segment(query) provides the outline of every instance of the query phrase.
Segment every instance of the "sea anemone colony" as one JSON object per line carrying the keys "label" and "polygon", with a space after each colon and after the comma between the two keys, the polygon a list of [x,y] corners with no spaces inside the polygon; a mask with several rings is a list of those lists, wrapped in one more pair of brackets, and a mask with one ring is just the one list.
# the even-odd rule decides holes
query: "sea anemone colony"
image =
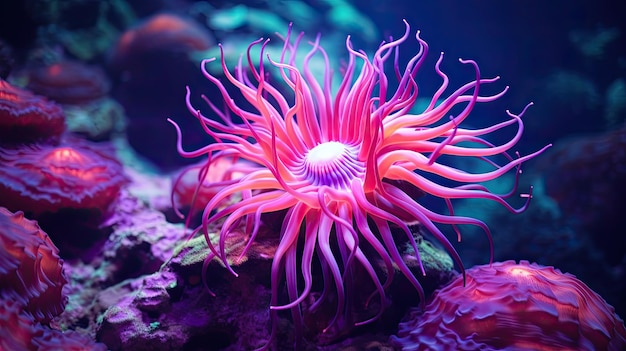
{"label": "sea anemone colony", "polygon": [[459,277],[441,290],[435,292],[434,297],[423,312],[417,312],[406,322],[400,324],[399,335],[395,340],[402,350],[574,350],[623,350],[626,346],[626,329],[612,307],[581,281],[552,267],[546,267],[524,261],[519,262],[508,261],[470,268],[467,272],[466,279]]}
{"label": "sea anemone colony", "polygon": [[[333,72],[328,56],[316,37],[300,65],[296,59],[304,35],[293,36],[289,28],[280,57],[270,57],[265,51],[269,40],[255,40],[232,72],[226,65],[223,52],[221,57],[224,79],[213,76],[205,67],[215,59],[203,60],[203,75],[220,90],[225,105],[223,109],[207,98],[202,97],[222,121],[209,117],[193,106],[187,89],[187,106],[203,128],[216,142],[193,151],[183,150],[181,130],[176,124],[179,154],[188,158],[206,156],[206,172],[223,157],[245,160],[257,165],[256,169],[226,184],[205,206],[201,227],[195,231],[204,233],[213,255],[219,257],[234,275],[225,255],[229,234],[245,224],[249,244],[255,240],[265,213],[285,211],[278,245],[271,267],[272,318],[276,319],[278,310],[291,310],[296,331],[302,327],[302,303],[306,300],[308,309],[313,310],[324,304],[332,304],[337,309],[326,330],[361,325],[376,320],[384,309],[386,291],[396,268],[410,281],[424,301],[424,293],[414,273],[404,263],[396,241],[409,242],[419,260],[419,249],[407,222],[417,222],[448,251],[463,272],[462,260],[437,224],[451,225],[458,232],[458,224],[479,226],[490,236],[487,226],[479,220],[455,215],[452,204],[453,199],[481,198],[498,202],[514,213],[524,210],[532,194],[524,194],[525,204],[516,210],[505,199],[515,193],[517,186],[508,194],[495,194],[479,183],[495,179],[510,171],[519,174],[520,164],[542,152],[545,148],[526,156],[513,157],[506,152],[521,139],[523,128],[521,116],[507,111],[508,119],[482,129],[469,129],[461,127],[476,104],[497,100],[508,88],[494,95],[479,95],[480,86],[495,82],[498,78],[481,78],[478,66],[473,60],[459,60],[475,74],[475,79],[445,95],[450,79],[441,69],[442,53],[434,68],[442,81],[425,110],[416,114],[412,111],[418,95],[417,72],[425,61],[429,45],[416,34],[419,51],[402,67],[399,62],[399,47],[410,37],[410,28],[407,22],[402,38],[382,43],[372,56],[353,48],[349,35],[345,43],[349,56],[338,90],[331,87]],[[362,270],[373,284],[369,302],[379,306],[377,313],[356,321],[351,314],[352,297],[347,286],[353,285],[354,269]],[[445,201],[450,212],[443,214],[427,208],[410,195],[415,189]],[[446,164],[455,158],[479,159],[492,166],[490,171],[473,173]],[[489,143],[482,137],[510,126],[518,129],[510,140],[500,145]],[[211,223],[221,225],[218,244],[213,245],[206,234]],[[309,64],[315,56],[325,63],[323,75],[314,75]],[[313,271],[321,267],[323,291],[315,295]],[[279,301],[283,276],[286,280],[288,302]],[[251,50],[259,48],[258,65],[254,64]],[[226,200],[236,195],[242,197],[240,202],[230,203]],[[490,158],[497,155],[504,160],[503,165]],[[433,179],[446,179],[446,185],[439,184]],[[385,75],[390,64],[393,76]],[[381,271],[376,260],[383,262]],[[246,103],[236,103],[242,97]]]}

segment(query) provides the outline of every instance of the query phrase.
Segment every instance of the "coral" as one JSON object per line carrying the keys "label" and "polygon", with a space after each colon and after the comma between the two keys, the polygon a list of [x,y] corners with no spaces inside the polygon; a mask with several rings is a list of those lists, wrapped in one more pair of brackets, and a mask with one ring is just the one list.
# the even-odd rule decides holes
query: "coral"
{"label": "coral", "polygon": [[121,280],[135,277],[153,272],[170,259],[176,245],[186,237],[182,225],[168,223],[162,213],[148,208],[138,199],[129,195],[124,189],[121,193],[114,212],[104,224],[113,230],[103,248],[103,256],[106,260],[109,273],[116,282]]}
{"label": "coral", "polygon": [[128,30],[122,35],[114,49],[110,59],[113,67],[120,70],[137,63],[152,53],[166,49],[169,51],[178,51],[182,52],[207,50],[213,43],[213,39],[207,30],[189,19],[175,15],[162,13],[155,15],[136,26]]}
{"label": "coral", "polygon": [[32,340],[32,343],[36,350],[41,351],[107,351],[108,349],[105,344],[95,342],[89,337],[74,331],[63,332],[52,329],[44,329],[42,333]]}
{"label": "coral", "polygon": [[0,204],[9,208],[22,210],[36,215],[45,212],[56,212],[64,208],[94,210],[105,213],[110,205],[116,198],[122,185],[127,181],[117,160],[102,149],[86,142],[68,140],[57,146],[38,144],[23,146],[17,149],[0,149]]}
{"label": "coral", "polygon": [[13,296],[0,294],[0,350],[5,351],[106,351],[107,349],[104,344],[94,342],[91,338],[74,331],[64,332],[49,328],[40,324],[29,314],[22,311],[22,307]]}
{"label": "coral", "polygon": [[31,341],[33,337],[37,332],[34,319],[31,315],[22,313],[22,306],[15,298],[13,294],[0,293],[0,350],[5,351],[33,351],[36,349],[31,346]]}
{"label": "coral", "polygon": [[13,213],[0,206],[0,293],[13,292],[15,300],[20,302],[29,313],[39,322],[47,322],[63,311],[66,301],[61,289],[68,282],[63,272],[63,261],[58,254],[58,250],[47,235],[41,229],[36,222],[26,219],[22,212]]}
{"label": "coral", "polygon": [[437,291],[423,312],[413,311],[407,321],[400,324],[398,336],[394,338],[395,343],[404,350],[550,350],[623,350],[626,346],[626,330],[622,321],[601,297],[572,275],[560,271],[552,267],[546,267],[526,261],[506,261],[467,269],[465,277],[460,276],[447,286]]}
{"label": "coral", "polygon": [[[131,281],[128,288],[137,293],[127,295],[104,313],[101,326],[98,331],[98,339],[102,340],[111,350],[182,350],[189,337],[185,329],[190,328],[198,328],[202,320],[196,319],[200,315],[209,318],[200,310],[187,309],[183,310],[173,310],[171,293],[177,289],[177,283],[175,274],[165,272],[160,272]],[[185,316],[182,320],[176,320],[165,312],[175,313],[178,318]],[[172,322],[167,321],[168,316]]]}
{"label": "coral", "polygon": [[[365,52],[353,49],[350,39],[345,40],[350,59],[342,72],[343,81],[336,91],[331,87],[332,69],[318,37],[311,43],[311,49],[300,66],[296,64],[295,56],[304,34],[293,39],[289,28],[280,57],[266,56],[267,39],[250,43],[247,56],[260,47],[260,65],[254,65],[252,59],[240,60],[233,73],[229,71],[222,52],[221,63],[225,80],[214,76],[204,67],[214,59],[204,60],[202,68],[203,75],[220,90],[226,108],[217,107],[213,99],[203,97],[219,119],[202,114],[191,102],[191,92],[187,89],[187,107],[208,135],[219,141],[188,152],[182,148],[182,133],[176,124],[179,154],[187,158],[207,156],[206,167],[210,173],[212,164],[225,157],[236,157],[253,163],[257,168],[221,190],[206,205],[201,228],[196,229],[207,234],[209,225],[220,221],[221,229],[217,246],[208,240],[210,250],[234,273],[226,255],[229,239],[244,222],[249,243],[256,241],[261,224],[261,215],[270,212],[285,211],[280,232],[280,241],[273,260],[271,276],[272,294],[271,308],[274,318],[279,310],[291,310],[297,334],[302,326],[302,303],[313,298],[310,311],[328,303],[337,309],[325,330],[350,328],[376,321],[384,311],[387,289],[397,268],[424,300],[423,290],[415,275],[402,258],[398,245],[409,242],[419,262],[418,272],[424,274],[415,237],[405,221],[417,222],[445,247],[462,271],[463,265],[457,252],[435,223],[453,226],[467,224],[482,228],[490,239],[488,227],[477,219],[455,216],[452,200],[466,198],[488,199],[500,204],[513,213],[526,209],[531,194],[523,194],[526,203],[518,210],[504,200],[516,193],[520,164],[542,152],[545,148],[526,156],[513,158],[507,152],[521,138],[523,126],[520,116],[509,112],[506,120],[481,129],[461,128],[476,104],[497,100],[507,89],[493,95],[479,96],[479,86],[495,82],[498,78],[481,78],[477,63],[470,60],[459,60],[473,71],[475,79],[456,89],[446,98],[442,98],[450,80],[440,68],[443,54],[434,68],[443,81],[424,112],[415,115],[410,112],[416,101],[418,86],[414,79],[426,56],[428,45],[416,34],[420,49],[402,68],[399,63],[399,46],[410,37],[409,23],[402,38],[382,43],[371,59]],[[379,306],[373,314],[355,319],[351,311],[354,298],[353,285],[361,286],[368,279],[372,283],[367,306]],[[514,188],[506,194],[496,194],[476,183],[495,179],[509,172],[516,174]],[[471,173],[448,164],[450,158],[482,159],[491,169],[481,173]],[[422,193],[438,198],[449,208],[449,214],[436,213],[417,202]],[[484,135],[496,132],[508,126],[516,128],[516,134],[500,146],[482,139]],[[325,70],[322,76],[312,74],[307,64],[316,56],[325,60]],[[318,257],[323,271],[323,290],[317,296],[313,272]],[[276,71],[286,88],[285,94],[269,79],[270,71]],[[391,62],[398,81],[391,84],[385,73],[385,64]],[[284,275],[287,283],[288,303],[281,303],[280,284]],[[222,207],[227,199],[236,194],[241,196],[242,201]],[[445,178],[456,186],[439,185],[432,177]],[[353,269],[361,271],[366,279],[356,281]],[[384,267],[374,267],[371,262],[381,258]],[[223,82],[233,84],[228,89]]]}
{"label": "coral", "polygon": [[182,170],[175,178],[173,182],[172,203],[175,208],[189,208],[193,205],[202,207],[207,203],[224,187],[235,182],[241,177],[255,168],[251,165],[243,161],[238,162],[230,158],[222,158],[211,164],[211,168],[207,168],[205,162],[195,165],[189,166]]}
{"label": "coral", "polygon": [[[167,128],[163,128],[163,117],[184,113],[184,106],[179,103],[184,97],[184,91],[179,87],[187,85],[194,85],[194,80],[200,80],[197,74],[197,62],[189,56],[197,50],[204,50],[213,45],[213,39],[209,32],[189,18],[168,14],[158,14],[147,19],[124,33],[113,50],[108,62],[109,70],[116,83],[111,95],[123,106],[127,117],[126,134],[129,144],[139,153],[161,168],[169,171],[193,162],[182,162],[175,149],[167,146],[175,144],[175,136]],[[154,74],[154,72],[168,72],[174,67],[177,74]],[[192,145],[201,145],[199,140]]]}
{"label": "coral", "polygon": [[68,131],[83,136],[89,140],[96,141],[109,140],[114,136],[122,133],[125,125],[125,118],[122,106],[114,100],[106,97],[91,102],[78,105],[65,105],[63,108],[65,112]]}
{"label": "coral", "polygon": [[14,86],[5,81],[0,79],[0,139],[2,143],[17,142],[31,142],[39,139],[54,138],[58,138],[65,130],[65,117],[62,109],[58,105],[28,91]]}
{"label": "coral", "polygon": [[28,73],[28,81],[27,88],[36,93],[47,97],[61,104],[81,104],[101,98],[107,94],[110,88],[110,84],[104,72],[97,66],[88,65],[78,61],[62,60],[51,65],[30,69]]}

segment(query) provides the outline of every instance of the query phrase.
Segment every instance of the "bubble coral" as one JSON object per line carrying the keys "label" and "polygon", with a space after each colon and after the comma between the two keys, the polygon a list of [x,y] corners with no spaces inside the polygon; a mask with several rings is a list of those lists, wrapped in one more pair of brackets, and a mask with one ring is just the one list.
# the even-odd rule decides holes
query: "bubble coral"
{"label": "bubble coral", "polygon": [[[418,87],[415,78],[426,57],[428,45],[416,34],[419,50],[403,67],[399,62],[399,46],[410,37],[410,28],[407,22],[402,38],[382,43],[372,57],[353,48],[350,37],[345,41],[350,60],[342,72],[343,79],[337,90],[331,89],[332,71],[327,54],[321,46],[319,36],[311,42],[311,49],[299,66],[295,57],[304,34],[299,34],[293,42],[289,28],[280,57],[271,57],[264,52],[269,42],[260,39],[250,44],[248,52],[231,73],[226,65],[223,51],[220,59],[225,79],[214,77],[205,67],[212,59],[203,61],[202,71],[206,78],[219,89],[226,107],[219,108],[208,98],[203,98],[220,118],[209,118],[192,105],[188,88],[187,105],[206,133],[218,141],[193,151],[183,150],[181,130],[177,127],[179,153],[185,157],[207,156],[207,167],[221,157],[237,157],[257,165],[256,169],[224,188],[206,204],[201,231],[206,232],[209,225],[218,221],[222,224],[217,246],[208,241],[211,251],[234,273],[227,261],[225,245],[232,231],[244,222],[251,242],[255,240],[264,213],[286,210],[271,270],[272,316],[277,319],[277,310],[290,309],[297,334],[302,328],[301,302],[313,298],[311,310],[330,304],[337,309],[326,330],[343,329],[372,322],[380,317],[386,303],[386,291],[396,268],[408,279],[424,300],[423,290],[414,273],[407,266],[398,249],[399,240],[410,244],[420,263],[420,273],[425,274],[415,239],[403,217],[409,215],[442,244],[463,271],[463,265],[455,249],[435,223],[453,225],[468,224],[480,227],[490,236],[487,226],[479,220],[455,215],[452,205],[453,199],[480,198],[495,201],[513,212],[525,210],[531,194],[524,194],[526,203],[518,210],[504,200],[515,193],[517,187],[507,194],[496,194],[476,183],[495,179],[509,171],[519,173],[519,165],[543,151],[515,158],[506,153],[522,137],[523,125],[520,116],[509,112],[507,120],[481,129],[469,129],[460,127],[477,103],[491,102],[502,96],[507,89],[493,95],[478,95],[482,85],[495,82],[498,78],[481,78],[477,63],[470,60],[459,60],[473,72],[474,79],[442,98],[450,80],[441,69],[442,54],[434,67],[442,82],[423,113],[410,113],[417,99]],[[351,281],[356,268],[372,282],[371,306],[379,303],[378,313],[355,320],[350,286],[363,283]],[[430,210],[406,193],[407,188],[416,188],[447,203],[450,214],[441,214]],[[448,165],[449,156],[482,160],[492,167],[484,173],[471,173]],[[482,138],[495,132],[512,125],[517,131],[509,141],[496,146]],[[315,288],[314,273],[318,261],[322,268],[323,290],[316,299],[311,293]],[[321,76],[311,74],[309,63],[315,55],[326,63]],[[268,78],[270,69],[274,69],[286,88],[285,96]],[[280,282],[285,276],[289,303],[279,302]],[[219,208],[233,194],[241,194],[242,201]],[[385,73],[385,63],[390,64],[397,81],[391,82]],[[253,64],[251,50],[259,47],[260,65]],[[446,179],[458,186],[440,185],[432,179]],[[377,258],[381,258],[383,273],[372,265]],[[497,155],[505,162],[501,166],[490,158]],[[232,118],[231,113],[241,118],[242,124]],[[237,104],[237,98],[243,98],[247,104]]]}
{"label": "bubble coral", "polygon": [[466,284],[460,275],[448,285],[434,293],[434,298],[423,312],[412,312],[409,320],[400,324],[398,336],[392,339],[405,351],[430,350],[454,351],[469,350],[608,350],[617,351],[626,349],[626,332],[623,322],[600,296],[571,274],[563,273],[557,269],[523,261],[508,261],[470,268],[466,273]]}
{"label": "bubble coral", "polygon": [[36,222],[26,219],[22,212],[13,213],[0,206],[0,292],[15,295],[12,299],[19,302],[37,321],[45,323],[63,311],[67,300],[62,293],[62,288],[67,282],[63,272],[63,261],[59,256],[59,252],[46,233],[42,231]]}
{"label": "bubble coral", "polygon": [[16,149],[0,149],[0,205],[38,215],[44,212],[56,212],[64,208],[96,210],[106,214],[108,207],[116,198],[122,186],[126,181],[121,164],[113,157],[84,142],[75,141],[53,146],[42,144],[29,145]]}
{"label": "bubble coral", "polygon": [[28,91],[14,86],[5,81],[0,79],[0,139],[2,143],[25,142],[31,142],[39,139],[58,138],[65,130],[65,117],[62,109],[58,105]]}
{"label": "bubble coral", "polygon": [[108,93],[110,86],[109,80],[104,73],[99,67],[86,64],[78,61],[63,60],[47,66],[39,67],[29,70],[27,88],[36,93],[47,97],[61,104],[79,104],[84,103],[98,99],[104,96]]}

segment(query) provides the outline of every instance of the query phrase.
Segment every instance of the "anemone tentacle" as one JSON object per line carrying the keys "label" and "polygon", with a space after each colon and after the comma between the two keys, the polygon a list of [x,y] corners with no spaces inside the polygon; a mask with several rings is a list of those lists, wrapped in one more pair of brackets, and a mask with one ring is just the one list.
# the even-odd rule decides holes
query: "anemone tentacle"
{"label": "anemone tentacle", "polygon": [[[313,311],[326,302],[333,303],[337,310],[324,331],[369,323],[379,318],[385,306],[386,293],[396,269],[410,281],[423,301],[424,292],[415,274],[403,260],[396,233],[413,248],[422,274],[426,272],[421,262],[419,247],[406,221],[416,222],[446,249],[462,272],[464,268],[459,255],[439,226],[450,225],[461,239],[457,225],[468,224],[481,228],[489,239],[491,259],[494,251],[489,228],[481,220],[455,215],[452,201],[457,199],[478,198],[494,201],[514,213],[524,211],[532,196],[532,189],[521,196],[527,199],[520,208],[513,207],[507,201],[517,190],[521,164],[543,152],[549,145],[529,155],[513,157],[508,153],[522,137],[524,130],[522,119],[531,102],[517,115],[506,110],[508,119],[477,129],[468,129],[464,124],[477,104],[495,101],[507,93],[508,87],[492,95],[480,95],[481,86],[498,82],[499,77],[482,78],[476,61],[459,59],[459,63],[473,69],[473,79],[448,93],[450,80],[441,67],[444,55],[440,54],[433,68],[442,81],[422,113],[412,112],[418,97],[417,72],[424,64],[429,48],[417,31],[414,37],[420,48],[401,68],[398,48],[410,38],[410,27],[406,21],[402,37],[382,42],[372,55],[353,47],[350,36],[345,41],[348,58],[339,86],[334,93],[331,84],[334,71],[317,35],[300,65],[296,59],[305,35],[293,35],[289,26],[279,57],[271,57],[266,50],[271,40],[261,38],[251,43],[232,71],[227,64],[220,44],[221,57],[202,60],[201,72],[218,90],[225,105],[221,110],[209,97],[201,96],[218,118],[207,117],[191,104],[191,92],[187,89],[186,106],[202,127],[216,142],[192,151],[183,150],[181,129],[172,120],[178,137],[177,148],[182,157],[207,156],[205,173],[219,158],[230,157],[250,163],[242,177],[217,184],[220,190],[205,204],[200,231],[206,234],[211,258],[218,257],[230,271],[235,273],[225,256],[229,234],[243,223],[248,238],[243,255],[258,234],[263,213],[286,211],[271,269],[271,317],[276,319],[278,310],[290,310],[297,328],[303,325],[301,305],[315,289],[313,268],[316,257],[321,266],[324,288],[308,308]],[[367,303],[376,297],[380,298],[380,309],[364,320],[354,321],[351,316],[354,291],[346,288],[354,277],[351,272],[357,266],[374,282]],[[396,181],[404,183],[445,202],[449,213],[439,213],[425,207]],[[496,179],[510,172],[515,172],[514,186],[504,194],[493,193],[480,183]],[[470,158],[484,162],[492,168],[478,173],[459,168],[448,160],[456,158]],[[492,144],[485,137],[509,127],[517,128],[514,136],[501,144]],[[216,245],[210,242],[206,233],[209,227],[219,221],[222,225]],[[313,57],[321,57],[324,64],[320,78],[310,68]],[[213,62],[222,66],[223,79],[211,74],[206,67]],[[279,287],[284,277],[289,301],[282,304]],[[382,268],[370,263],[372,253],[382,260]],[[434,181],[438,176],[447,179],[453,186],[441,185]],[[233,196],[240,195],[242,201],[228,202]],[[386,72],[390,63],[395,81]],[[253,57],[252,50],[259,48],[259,57]]]}

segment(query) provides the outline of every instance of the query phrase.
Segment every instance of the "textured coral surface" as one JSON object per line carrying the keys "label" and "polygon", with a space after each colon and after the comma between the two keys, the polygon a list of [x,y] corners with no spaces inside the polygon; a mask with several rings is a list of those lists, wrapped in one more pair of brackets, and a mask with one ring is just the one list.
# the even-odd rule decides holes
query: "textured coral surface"
{"label": "textured coral surface", "polygon": [[57,102],[64,104],[78,104],[94,100],[102,97],[107,94],[110,87],[110,84],[102,69],[97,66],[91,66],[78,61],[62,60],[51,65],[32,69],[29,73],[29,81],[27,87],[34,92],[52,99]]}
{"label": "textured coral surface", "polygon": [[58,105],[28,91],[14,86],[5,81],[0,79],[0,140],[2,143],[13,142],[24,142],[36,140],[42,138],[57,137],[62,134],[65,129],[65,117],[63,111]]}
{"label": "textured coral surface", "polygon": [[126,181],[121,165],[118,161],[95,148],[90,147],[85,143],[56,146],[40,144],[28,146],[17,149],[0,149],[0,204],[12,209],[38,214],[44,212],[56,212],[63,208],[99,210],[104,212],[115,199],[121,187]]}
{"label": "textured coral surface", "polygon": [[546,267],[524,261],[507,261],[491,265],[477,266],[468,270],[466,285],[461,276],[435,294],[423,313],[413,312],[408,321],[401,323],[396,343],[404,350],[617,350],[626,349],[626,332],[623,322],[602,298],[573,276],[552,267]]}
{"label": "textured coral surface", "polygon": [[37,321],[47,322],[62,312],[65,306],[66,300],[62,293],[62,289],[67,281],[62,268],[63,262],[58,254],[58,250],[48,237],[35,222],[25,218],[22,212],[13,213],[4,208],[0,207],[0,293],[8,293],[17,301],[23,305],[25,310],[32,314]]}

